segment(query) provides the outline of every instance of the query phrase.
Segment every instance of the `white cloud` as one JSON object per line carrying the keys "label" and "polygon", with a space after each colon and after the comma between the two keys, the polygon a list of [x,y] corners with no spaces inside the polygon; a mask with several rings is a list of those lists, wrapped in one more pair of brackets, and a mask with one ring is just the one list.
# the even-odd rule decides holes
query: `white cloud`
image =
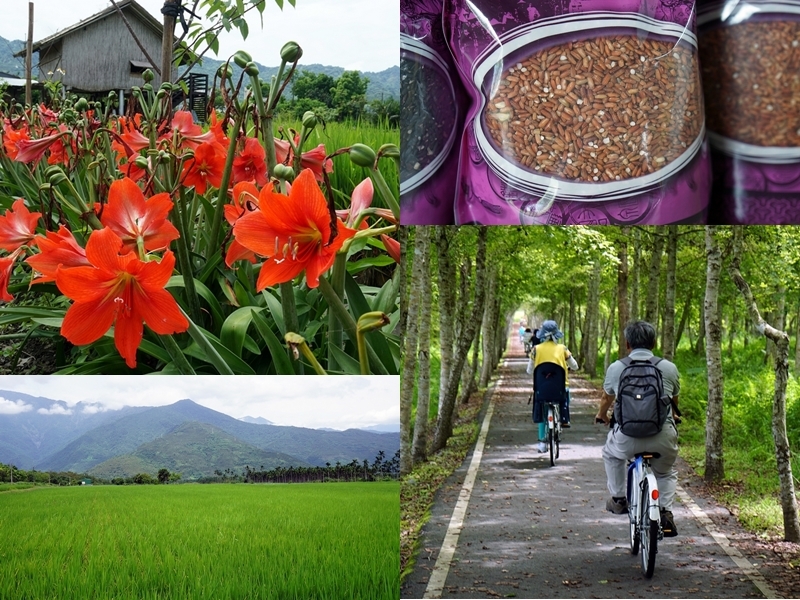
{"label": "white cloud", "polygon": [[84,405],[81,412],[84,414],[94,414],[111,410],[113,410],[112,408],[104,406],[97,404],[91,404],[87,405]]}
{"label": "white cloud", "polygon": [[66,408],[59,404],[53,404],[50,409],[41,408],[36,411],[40,414],[47,415],[71,415],[74,410]]}
{"label": "white cloud", "polygon": [[17,401],[7,400],[3,398],[0,398],[0,414],[17,414],[30,411],[34,408],[32,405],[27,404],[21,400]]}

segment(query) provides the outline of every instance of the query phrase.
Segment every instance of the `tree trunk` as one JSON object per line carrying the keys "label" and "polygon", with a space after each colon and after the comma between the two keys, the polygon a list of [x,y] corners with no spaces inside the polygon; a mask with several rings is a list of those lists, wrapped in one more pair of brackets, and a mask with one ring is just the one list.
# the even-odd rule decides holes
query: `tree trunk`
{"label": "tree trunk", "polygon": [[741,275],[739,268],[742,245],[742,234],[740,228],[734,226],[734,255],[730,270],[734,282],[745,298],[745,305],[758,332],[774,341],[777,347],[775,366],[775,382],[772,417],[772,430],[775,446],[777,466],[780,484],[780,498],[783,515],[784,529],[784,540],[795,543],[800,543],[800,526],[792,472],[790,447],[786,429],[786,388],[788,380],[788,363],[789,337],[787,333],[773,328],[761,318],[758,308],[748,284]]}
{"label": "tree trunk", "polygon": [[[577,328],[575,310],[576,312],[575,299],[575,290],[571,289],[570,291],[568,333],[569,339],[568,347],[572,349],[576,349],[576,326]],[[800,357],[800,350],[798,353]]]}
{"label": "tree trunk", "polygon": [[475,277],[474,298],[470,318],[465,322],[462,333],[461,338],[457,340],[457,347],[453,362],[453,366],[442,408],[438,420],[432,448],[432,452],[436,452],[444,448],[452,433],[455,404],[458,392],[458,386],[469,349],[477,332],[483,310],[486,291],[486,241],[488,233],[487,227],[483,226],[478,228]]}
{"label": "tree trunk", "polygon": [[721,328],[718,303],[722,260],[718,237],[718,227],[708,226],[705,231],[707,266],[706,288],[704,304],[705,326],[707,340],[706,349],[708,392],[706,419],[705,468],[705,482],[718,482],[724,480],[724,469],[722,440],[723,434],[723,378],[721,352]]}
{"label": "tree trunk", "polygon": [[634,254],[630,301],[630,320],[635,321],[639,320],[639,294],[641,266],[642,259],[641,252],[641,232],[639,228],[634,228]]}
{"label": "tree trunk", "polygon": [[676,287],[676,272],[678,229],[678,225],[671,225],[668,229],[667,252],[667,266],[665,290],[664,316],[662,330],[662,353],[663,357],[671,361],[674,357],[675,351],[675,309]]}
{"label": "tree trunk", "polygon": [[[472,273],[472,258],[466,258],[460,267],[459,291],[456,302],[456,316],[454,328],[454,343],[451,358],[450,373],[447,381],[444,386],[440,387],[440,397],[437,418],[440,418],[445,395],[447,392],[447,384],[449,384],[449,377],[453,377],[452,366],[452,360],[455,356],[457,341],[460,340],[468,315],[470,300]],[[473,385],[474,373],[470,379],[470,363],[467,357],[466,368],[463,369],[461,375],[461,385],[464,390]]]}
{"label": "tree trunk", "polygon": [[470,361],[469,357],[463,371],[463,375],[461,381],[461,394],[459,398],[459,403],[463,404],[468,402],[470,397],[477,389],[477,372],[479,360],[479,351],[481,344],[481,333],[479,329],[472,346],[472,356]]}
{"label": "tree trunk", "polygon": [[797,327],[796,332],[796,337],[795,360],[795,372],[800,371],[800,300],[798,303],[798,316],[796,320]]}
{"label": "tree trunk", "polygon": [[691,311],[692,294],[691,290],[686,296],[679,325],[675,337],[674,347],[676,350],[682,337],[683,332],[687,323],[689,314]]}
{"label": "tree trunk", "polygon": [[430,348],[431,326],[431,284],[430,251],[431,226],[420,226],[416,228],[417,242],[415,252],[420,260],[421,266],[420,270],[422,279],[420,286],[419,305],[421,309],[418,314],[419,321],[418,344],[418,362],[419,372],[417,388],[417,409],[412,448],[412,460],[414,464],[424,462],[427,458],[428,417],[430,396]]}
{"label": "tree trunk", "polygon": [[618,326],[618,352],[617,357],[622,358],[627,355],[627,346],[624,334],[624,330],[629,321],[628,276],[629,276],[628,259],[628,239],[630,235],[630,227],[622,227],[622,238],[618,243],[618,256],[619,260],[617,284]]}
{"label": "tree trunk", "polygon": [[705,304],[704,302],[700,304],[700,317],[698,327],[698,336],[694,350],[694,353],[698,355],[705,353],[705,339],[706,335],[705,322]]}
{"label": "tree trunk", "polygon": [[479,382],[479,388],[487,388],[494,366],[494,353],[493,344],[495,338],[493,328],[495,321],[495,297],[497,282],[497,272],[492,272],[489,277],[485,306],[481,327],[482,345],[482,359],[481,372]]}
{"label": "tree trunk", "polygon": [[656,226],[654,234],[653,246],[650,263],[648,269],[648,275],[647,292],[645,300],[645,313],[644,320],[657,327],[660,277],[662,255],[663,251],[665,226]]}
{"label": "tree trunk", "polygon": [[617,298],[615,293],[615,301],[611,305],[610,312],[604,330],[604,345],[605,349],[604,354],[604,372],[607,371],[610,363],[611,348],[614,331],[614,319],[616,312]]}
{"label": "tree trunk", "polygon": [[410,267],[407,249],[409,227],[400,227],[398,230],[398,240],[401,250],[401,262],[399,266],[400,272],[398,291],[399,296],[400,316],[396,332],[400,339],[403,339],[406,326],[408,319],[408,280]]}
{"label": "tree trunk", "polygon": [[735,338],[737,333],[738,321],[738,313],[737,309],[738,303],[736,298],[733,298],[731,309],[732,313],[728,329],[728,348],[727,352],[729,357],[733,357],[733,347]]}
{"label": "tree trunk", "polygon": [[412,272],[409,284],[409,297],[407,317],[407,324],[405,328],[403,351],[403,363],[401,371],[401,444],[400,469],[401,475],[410,473],[413,467],[413,461],[411,443],[411,412],[415,383],[419,326],[419,314],[424,282],[424,266],[426,262],[422,250],[425,244],[422,228],[415,228],[414,251],[412,261]]}
{"label": "tree trunk", "polygon": [[586,347],[586,360],[584,368],[591,377],[595,377],[597,372],[597,356],[599,339],[599,293],[601,278],[601,262],[600,257],[595,257],[592,273],[589,284],[588,296],[587,300],[586,333],[587,342]]}
{"label": "tree trunk", "polygon": [[[451,228],[444,226],[436,226],[434,239],[437,251],[438,266],[439,324],[440,364],[439,405],[441,405],[442,396],[449,378],[453,352],[455,328],[455,317],[456,289],[455,285],[456,275],[455,265],[452,259],[450,243],[452,239]],[[399,229],[406,229],[404,226]]]}

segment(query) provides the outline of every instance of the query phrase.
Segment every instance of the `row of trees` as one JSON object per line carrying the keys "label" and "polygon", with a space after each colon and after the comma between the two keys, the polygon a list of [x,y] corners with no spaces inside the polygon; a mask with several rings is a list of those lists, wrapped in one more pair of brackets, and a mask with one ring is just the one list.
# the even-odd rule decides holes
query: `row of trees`
{"label": "row of trees", "polygon": [[[653,322],[659,333],[657,354],[672,359],[679,344],[706,358],[707,376],[705,477],[712,482],[724,478],[723,418],[724,380],[721,355],[734,353],[734,339],[753,344],[759,335],[768,337],[763,360],[776,370],[771,429],[780,480],[786,539],[800,542],[786,426],[786,383],[789,377],[789,330],[800,336],[800,232],[795,228],[767,227],[701,227],[681,226],[592,228],[580,227],[469,227],[406,227],[402,241],[405,260],[402,296],[406,310],[401,317],[404,345],[401,393],[401,474],[405,474],[446,445],[460,401],[466,400],[475,389],[486,386],[501,356],[513,316],[521,308],[529,325],[535,325],[550,317],[558,321],[583,370],[594,378],[626,351],[623,330],[626,323],[639,318]],[[431,373],[431,351],[439,355],[441,370]],[[800,370],[800,345],[795,345],[794,368]],[[430,394],[438,378],[438,394]],[[412,419],[416,391],[416,418]]]}
{"label": "row of trees", "polygon": [[242,472],[238,473],[231,469],[215,471],[215,479],[205,477],[204,482],[220,481],[227,482],[262,483],[293,483],[375,481],[399,478],[399,465],[400,455],[398,450],[392,458],[387,460],[384,451],[380,451],[371,464],[365,459],[360,462],[356,458],[347,464],[341,464],[338,460],[333,466],[329,462],[323,467],[319,466],[303,467],[279,467],[265,471],[263,464],[258,470],[247,465]]}
{"label": "row of trees", "polygon": [[147,473],[139,473],[132,477],[117,477],[111,479],[111,484],[116,485],[144,485],[161,484],[176,483],[182,479],[181,473],[175,472],[171,472],[165,468],[160,469],[155,477]]}
{"label": "row of trees", "polygon": [[11,465],[0,463],[0,483],[10,483],[25,482],[43,484],[49,484],[62,486],[79,485],[82,479],[86,478],[87,475],[73,472],[53,471],[23,470]]}

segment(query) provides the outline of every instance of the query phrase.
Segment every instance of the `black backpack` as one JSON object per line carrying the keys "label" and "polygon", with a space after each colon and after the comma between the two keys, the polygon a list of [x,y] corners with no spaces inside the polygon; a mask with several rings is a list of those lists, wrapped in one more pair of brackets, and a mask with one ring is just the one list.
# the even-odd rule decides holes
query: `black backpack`
{"label": "black backpack", "polygon": [[655,356],[647,360],[632,360],[629,356],[621,359],[624,367],[620,377],[614,411],[614,418],[620,429],[625,435],[636,438],[650,437],[660,432],[667,418],[670,399],[665,396],[661,371],[656,366],[662,359]]}

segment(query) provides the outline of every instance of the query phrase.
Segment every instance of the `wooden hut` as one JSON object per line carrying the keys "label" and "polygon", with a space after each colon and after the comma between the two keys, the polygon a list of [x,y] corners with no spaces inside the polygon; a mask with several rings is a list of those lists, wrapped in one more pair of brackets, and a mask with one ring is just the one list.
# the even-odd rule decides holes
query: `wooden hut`
{"label": "wooden hut", "polygon": [[[160,68],[163,24],[134,0],[116,0],[116,4],[125,16],[124,20],[113,5],[102,11],[33,44],[33,52],[39,52],[39,81],[58,80],[62,82],[66,90],[82,93],[105,94],[114,89],[120,96],[120,114],[124,109],[124,102],[131,87],[143,84],[142,73],[152,66],[125,24],[126,20],[151,58]],[[160,85],[160,79],[156,73],[153,85]],[[14,56],[25,56],[24,49]]]}

